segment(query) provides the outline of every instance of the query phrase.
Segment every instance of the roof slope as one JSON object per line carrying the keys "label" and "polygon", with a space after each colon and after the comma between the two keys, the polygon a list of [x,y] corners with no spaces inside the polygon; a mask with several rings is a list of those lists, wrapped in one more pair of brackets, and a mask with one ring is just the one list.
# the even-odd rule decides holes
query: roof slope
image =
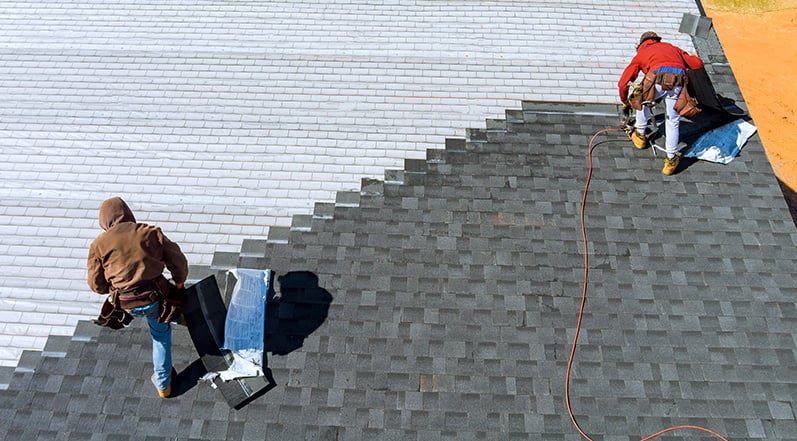
{"label": "roof slope", "polygon": [[[583,283],[579,207],[587,171],[587,143],[595,132],[618,123],[616,106],[525,102],[521,109],[507,111],[506,120],[488,120],[485,129],[470,129],[467,140],[449,139],[424,160],[407,160],[404,170],[389,171],[384,182],[364,181],[361,192],[341,193],[337,206],[319,204],[313,217],[295,217],[296,227],[276,232],[272,240],[248,242],[245,253],[217,255],[216,270],[231,266],[314,272],[333,298],[325,322],[289,354],[268,356],[276,387],[238,411],[229,408],[218,393],[201,383],[170,400],[158,400],[149,382],[149,340],[142,323],[121,332],[105,331],[83,322],[74,337],[53,339],[41,357],[29,354],[0,395],[0,439],[36,439],[373,440],[578,439],[564,406],[564,375]],[[587,307],[572,380],[573,408],[583,427],[601,440],[636,440],[674,424],[700,424],[734,439],[797,439],[793,402],[797,386],[795,351],[797,233],[758,138],[754,136],[737,159],[725,166],[702,162],[688,164],[675,176],[663,177],[650,150],[637,152],[620,134],[600,136],[594,151],[594,170],[586,210],[591,266]],[[175,363],[179,371],[189,368],[196,359],[185,329],[175,331]],[[730,70],[719,63],[711,67],[719,90],[740,101],[738,91],[724,92],[733,82]],[[703,439],[692,432],[667,439]]]}

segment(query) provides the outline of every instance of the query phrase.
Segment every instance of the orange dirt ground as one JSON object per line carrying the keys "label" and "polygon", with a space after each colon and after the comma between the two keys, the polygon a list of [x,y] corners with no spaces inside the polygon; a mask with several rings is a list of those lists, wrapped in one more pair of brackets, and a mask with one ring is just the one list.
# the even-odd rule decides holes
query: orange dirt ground
{"label": "orange dirt ground", "polygon": [[710,4],[705,4],[706,14],[712,21],[736,78],[776,176],[793,191],[797,191],[797,85],[791,68],[797,68],[797,4],[791,0],[781,3],[782,9],[763,12],[733,10],[719,8],[713,9]]}

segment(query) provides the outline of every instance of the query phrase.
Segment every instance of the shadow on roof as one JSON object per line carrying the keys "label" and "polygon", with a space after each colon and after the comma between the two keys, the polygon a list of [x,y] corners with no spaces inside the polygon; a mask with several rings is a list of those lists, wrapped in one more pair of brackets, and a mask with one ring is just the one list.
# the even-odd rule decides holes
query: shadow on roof
{"label": "shadow on roof", "polygon": [[797,226],[797,192],[784,182],[778,178],[778,183],[783,193],[786,202],[788,206],[790,214],[796,226]]}

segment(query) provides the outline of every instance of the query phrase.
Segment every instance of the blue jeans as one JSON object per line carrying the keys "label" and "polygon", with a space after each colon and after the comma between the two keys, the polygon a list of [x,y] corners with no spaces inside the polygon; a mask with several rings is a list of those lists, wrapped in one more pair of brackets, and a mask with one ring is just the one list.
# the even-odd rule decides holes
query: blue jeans
{"label": "blue jeans", "polygon": [[159,307],[159,302],[148,305],[134,308],[129,311],[132,315],[139,317],[146,317],[149,325],[150,334],[152,338],[152,359],[154,371],[153,381],[156,387],[160,390],[164,390],[170,385],[172,368],[171,345],[171,328],[169,323],[158,323]]}

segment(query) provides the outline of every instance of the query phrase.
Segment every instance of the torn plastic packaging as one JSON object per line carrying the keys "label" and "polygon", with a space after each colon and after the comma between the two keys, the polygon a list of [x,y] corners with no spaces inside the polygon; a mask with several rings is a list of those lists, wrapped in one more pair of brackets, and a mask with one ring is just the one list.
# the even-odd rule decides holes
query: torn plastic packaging
{"label": "torn plastic packaging", "polygon": [[228,369],[218,372],[210,372],[201,379],[210,382],[218,376],[225,381],[241,378],[260,376],[264,375],[263,363],[265,318],[267,297],[272,281],[272,270],[245,269],[237,268],[229,271],[237,280],[232,293],[225,322],[223,348],[231,352],[232,362]]}

